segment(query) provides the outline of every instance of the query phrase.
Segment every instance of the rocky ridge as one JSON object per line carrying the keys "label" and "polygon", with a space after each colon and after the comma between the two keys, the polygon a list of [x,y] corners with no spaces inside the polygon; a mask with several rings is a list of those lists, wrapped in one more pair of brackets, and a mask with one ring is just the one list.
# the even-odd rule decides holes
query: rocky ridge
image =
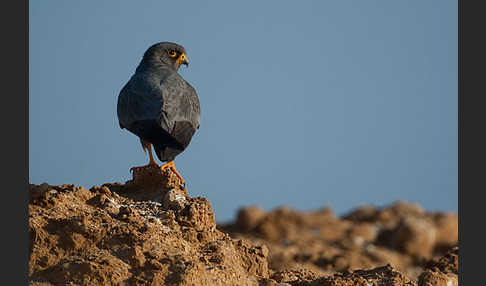
{"label": "rocky ridge", "polygon": [[134,173],[133,179],[125,183],[110,183],[88,189],[68,184],[59,186],[30,184],[29,193],[29,271],[30,285],[281,285],[458,285],[457,218],[455,214],[426,212],[417,205],[399,202],[385,208],[361,207],[342,217],[336,217],[329,208],[311,212],[300,212],[284,207],[268,212],[256,207],[246,207],[239,211],[235,222],[217,226],[210,202],[205,198],[189,196],[186,188],[180,185],[177,177],[168,170],[155,168]]}

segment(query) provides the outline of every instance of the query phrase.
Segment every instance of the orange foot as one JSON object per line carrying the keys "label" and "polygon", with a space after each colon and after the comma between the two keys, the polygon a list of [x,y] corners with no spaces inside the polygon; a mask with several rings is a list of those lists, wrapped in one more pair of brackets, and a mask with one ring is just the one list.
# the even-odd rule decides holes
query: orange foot
{"label": "orange foot", "polygon": [[182,185],[185,185],[185,182],[181,175],[176,169],[173,161],[171,161],[161,166],[161,169],[170,168],[180,180]]}
{"label": "orange foot", "polygon": [[130,168],[130,172],[134,172],[134,170],[139,170],[149,168],[159,168],[158,164],[154,162],[149,162],[149,164],[143,166],[139,166]]}

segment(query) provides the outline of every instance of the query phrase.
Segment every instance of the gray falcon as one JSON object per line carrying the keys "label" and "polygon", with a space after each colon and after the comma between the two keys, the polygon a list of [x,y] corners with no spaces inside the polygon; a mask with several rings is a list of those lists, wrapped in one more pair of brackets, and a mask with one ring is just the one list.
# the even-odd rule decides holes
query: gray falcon
{"label": "gray falcon", "polygon": [[182,176],[176,170],[173,161],[175,157],[186,149],[200,124],[200,106],[198,97],[194,88],[176,72],[182,64],[188,66],[188,60],[183,46],[169,42],[162,42],[153,45],[144,53],[143,57],[134,74],[122,89],[118,97],[117,112],[120,128],[126,129],[139,137],[142,147],[149,155],[149,161],[148,165],[130,168],[131,172],[136,168],[159,167],[152,155],[152,144],[159,160],[166,163],[160,168],[170,168],[184,184]]}

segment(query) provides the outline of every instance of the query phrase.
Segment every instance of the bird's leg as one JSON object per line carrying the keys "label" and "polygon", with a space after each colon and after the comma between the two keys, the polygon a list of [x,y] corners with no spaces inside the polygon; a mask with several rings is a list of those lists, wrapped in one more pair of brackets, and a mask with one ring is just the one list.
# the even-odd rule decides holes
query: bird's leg
{"label": "bird's leg", "polygon": [[176,170],[175,165],[173,161],[171,161],[161,166],[161,169],[170,168],[180,180],[181,182],[181,184],[185,184],[185,182],[180,173]]}
{"label": "bird's leg", "polygon": [[149,162],[147,165],[135,167],[130,168],[131,173],[132,172],[137,169],[142,169],[148,167],[159,167],[157,163],[155,161],[152,154],[152,148],[150,143],[144,142],[142,140],[142,145],[145,151],[146,150],[147,150],[149,155]]}
{"label": "bird's leg", "polygon": [[149,161],[148,166],[151,165],[157,166],[158,168],[158,164],[155,161],[153,157],[151,144],[149,144],[147,150],[148,148],[149,157]]}

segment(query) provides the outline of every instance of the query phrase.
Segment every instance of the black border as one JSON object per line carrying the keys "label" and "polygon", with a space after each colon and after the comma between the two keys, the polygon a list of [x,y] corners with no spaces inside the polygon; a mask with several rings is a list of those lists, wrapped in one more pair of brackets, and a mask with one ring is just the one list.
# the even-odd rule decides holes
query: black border
{"label": "black border", "polygon": [[2,124],[1,137],[3,155],[2,159],[2,181],[7,183],[2,185],[2,212],[4,225],[1,237],[5,252],[2,253],[4,261],[3,269],[3,285],[28,285],[28,260],[29,256],[28,211],[28,109],[28,44],[29,40],[28,31],[29,1],[23,1],[3,1],[0,9],[3,15],[0,19],[3,31],[2,36],[2,75],[2,110],[0,118]]}
{"label": "black border", "polygon": [[485,100],[486,92],[484,85],[486,78],[486,63],[485,59],[486,47],[484,39],[484,29],[486,25],[484,14],[485,8],[484,2],[480,1],[464,0],[459,0],[458,6],[459,32],[459,52],[458,79],[459,95],[458,99],[459,125],[459,207],[459,285],[484,285],[484,279],[482,275],[484,271],[483,261],[485,240],[482,234],[485,224],[484,220],[485,200],[482,198],[486,189],[485,179],[486,175],[486,142],[485,138],[486,108]]}

